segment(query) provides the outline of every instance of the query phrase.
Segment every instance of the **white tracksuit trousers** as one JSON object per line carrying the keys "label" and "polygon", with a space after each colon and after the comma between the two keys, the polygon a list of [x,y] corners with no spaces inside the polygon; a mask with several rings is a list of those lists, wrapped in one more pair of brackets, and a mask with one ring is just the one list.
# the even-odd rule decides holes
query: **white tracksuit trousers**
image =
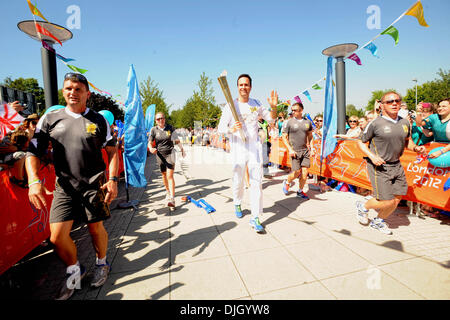
{"label": "white tracksuit trousers", "polygon": [[248,165],[250,185],[250,193],[251,213],[253,218],[258,217],[263,210],[262,185],[262,145],[258,140],[248,141],[244,143],[238,138],[234,138],[230,145],[233,168],[233,193],[234,205],[240,205],[242,201],[244,193],[244,184],[246,165]]}

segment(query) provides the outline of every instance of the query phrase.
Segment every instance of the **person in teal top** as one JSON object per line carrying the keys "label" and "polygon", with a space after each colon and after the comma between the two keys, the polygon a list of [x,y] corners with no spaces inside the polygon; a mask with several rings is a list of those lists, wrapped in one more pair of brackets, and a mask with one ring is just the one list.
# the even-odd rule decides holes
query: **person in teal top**
{"label": "person in teal top", "polygon": [[[440,102],[437,110],[437,114],[433,114],[423,120],[422,124],[424,129],[424,133],[428,136],[433,136],[435,142],[450,142],[450,113],[449,98]],[[432,135],[429,133],[432,132]]]}
{"label": "person in teal top", "polygon": [[434,141],[439,142],[446,143],[448,145],[438,151],[432,153],[429,157],[434,158],[439,157],[440,155],[450,151],[450,97],[439,102],[437,110],[437,114],[433,114],[427,118],[422,122],[423,126],[423,131],[426,136],[430,137],[430,136],[434,137]]}
{"label": "person in teal top", "polygon": [[423,145],[432,141],[433,141],[433,137],[427,137],[423,132],[422,127],[418,126],[417,126],[415,122],[412,122],[411,133],[411,137],[414,143],[416,143],[416,145]]}

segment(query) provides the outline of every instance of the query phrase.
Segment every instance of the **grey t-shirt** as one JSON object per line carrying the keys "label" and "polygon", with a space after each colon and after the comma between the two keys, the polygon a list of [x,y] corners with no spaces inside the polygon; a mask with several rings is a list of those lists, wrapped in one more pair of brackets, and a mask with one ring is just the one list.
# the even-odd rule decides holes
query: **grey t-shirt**
{"label": "grey t-shirt", "polygon": [[310,121],[305,119],[301,119],[299,120],[295,118],[292,118],[285,122],[288,122],[283,127],[283,131],[281,132],[288,134],[289,141],[293,148],[294,152],[299,152],[307,148],[307,139],[308,135],[312,130],[312,125]]}
{"label": "grey t-shirt", "polygon": [[157,126],[152,127],[149,140],[150,142],[155,141],[157,151],[161,153],[166,155],[171,153],[174,147],[173,141],[178,139],[174,129],[171,125],[166,124],[163,130]]}
{"label": "grey t-shirt", "polygon": [[39,120],[33,141],[29,148],[29,154],[39,157],[43,156],[47,151],[50,142],[53,149],[53,160],[56,174],[58,178],[62,178],[70,183],[76,190],[80,191],[93,185],[106,169],[101,150],[105,145],[114,146],[114,141],[110,133],[110,128],[105,118],[100,114],[88,108],[83,114],[76,114],[65,108],[52,111],[46,114]]}
{"label": "grey t-shirt", "polygon": [[410,124],[408,120],[398,117],[397,121],[391,120],[383,116],[382,117],[378,117],[367,125],[362,135],[361,141],[364,143],[369,141],[369,148],[372,152],[380,157],[387,162],[397,162],[405,150],[406,140],[410,135]]}

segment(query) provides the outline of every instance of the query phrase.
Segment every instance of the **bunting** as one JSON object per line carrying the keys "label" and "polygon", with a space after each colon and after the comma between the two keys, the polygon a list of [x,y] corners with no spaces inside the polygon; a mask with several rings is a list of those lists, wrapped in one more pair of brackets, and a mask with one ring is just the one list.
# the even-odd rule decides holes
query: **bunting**
{"label": "bunting", "polygon": [[89,70],[79,68],[72,65],[66,64],[67,66],[68,67],[74,71],[83,74]]}
{"label": "bunting", "polygon": [[372,55],[378,58],[380,57],[376,55],[378,54],[377,53],[378,49],[374,43],[373,42],[369,42],[368,44],[363,47],[364,48],[368,50],[372,53]]}
{"label": "bunting", "polygon": [[430,26],[426,23],[424,16],[423,7],[420,1],[419,1],[404,14],[406,15],[412,16],[416,18],[417,18],[418,22],[421,26],[428,27]]}
{"label": "bunting", "polygon": [[382,32],[381,31],[381,35],[390,35],[395,41],[395,45],[397,45],[399,40],[399,34],[397,29],[391,25],[391,26],[387,28],[387,29]]}
{"label": "bunting", "polygon": [[347,58],[354,61],[359,65],[363,65],[362,64],[360,60],[360,59],[357,54],[354,53],[352,54]]}
{"label": "bunting", "polygon": [[45,21],[49,23],[48,21],[36,7],[36,6],[31,3],[30,0],[27,0],[30,10],[32,13],[32,14],[40,17],[45,20]]}
{"label": "bunting", "polygon": [[313,85],[312,88],[313,89],[318,90],[322,89],[317,83]]}
{"label": "bunting", "polygon": [[308,91],[309,90],[306,90],[301,93],[306,96],[309,100],[311,103],[312,101],[312,100]]}
{"label": "bunting", "polygon": [[56,57],[65,62],[75,61],[75,59],[67,58],[63,57],[63,56],[56,53],[55,52]]}
{"label": "bunting", "polygon": [[36,31],[44,35],[48,36],[56,41],[62,46],[62,45],[61,41],[57,38],[50,32],[47,29],[35,22]]}
{"label": "bunting", "polygon": [[294,99],[297,103],[299,103],[303,105],[303,104],[299,96],[295,96]]}

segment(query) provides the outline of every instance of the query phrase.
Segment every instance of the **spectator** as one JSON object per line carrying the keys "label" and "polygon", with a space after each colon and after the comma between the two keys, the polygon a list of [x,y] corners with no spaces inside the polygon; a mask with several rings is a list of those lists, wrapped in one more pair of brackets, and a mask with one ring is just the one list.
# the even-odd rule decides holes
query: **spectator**
{"label": "spectator", "polygon": [[361,116],[363,117],[360,117],[358,121],[359,127],[361,131],[361,133],[363,132],[368,123],[367,117],[365,116]]}
{"label": "spectator", "polygon": [[345,135],[339,134],[335,135],[336,138],[347,139],[354,139],[359,138],[361,134],[361,130],[359,126],[359,118],[356,116],[351,116],[348,121],[350,127],[347,131]]}
{"label": "spectator", "polygon": [[425,119],[429,116],[434,113],[434,108],[433,104],[429,103],[424,103],[420,102],[417,106],[415,115],[411,115],[409,116],[411,124],[411,132],[412,130],[411,136],[414,142],[418,145],[423,145],[432,141],[433,141],[433,136],[428,137],[423,133],[422,122]]}
{"label": "spectator", "polygon": [[8,133],[0,143],[0,166],[4,169],[11,167],[13,167],[13,177],[10,178],[10,181],[15,184],[22,188],[27,188],[27,183],[25,179],[24,180],[25,171],[24,169],[26,152],[25,152],[28,147],[29,141],[29,137],[27,131],[21,126],[20,126],[14,130]]}
{"label": "spectator", "polygon": [[278,115],[277,124],[278,132],[278,136],[281,137],[282,135],[282,133],[285,115],[283,112],[280,112]]}
{"label": "spectator", "polygon": [[450,150],[450,98],[447,98],[440,101],[437,108],[437,113],[429,116],[422,121],[423,129],[423,133],[428,137],[433,136],[435,142],[439,142],[446,143],[448,145],[438,151],[436,151],[429,155],[430,158],[436,158]]}
{"label": "spectator", "polygon": [[313,140],[321,139],[322,137],[322,136],[323,116],[316,116],[313,121],[316,127],[317,128],[313,129]]}

